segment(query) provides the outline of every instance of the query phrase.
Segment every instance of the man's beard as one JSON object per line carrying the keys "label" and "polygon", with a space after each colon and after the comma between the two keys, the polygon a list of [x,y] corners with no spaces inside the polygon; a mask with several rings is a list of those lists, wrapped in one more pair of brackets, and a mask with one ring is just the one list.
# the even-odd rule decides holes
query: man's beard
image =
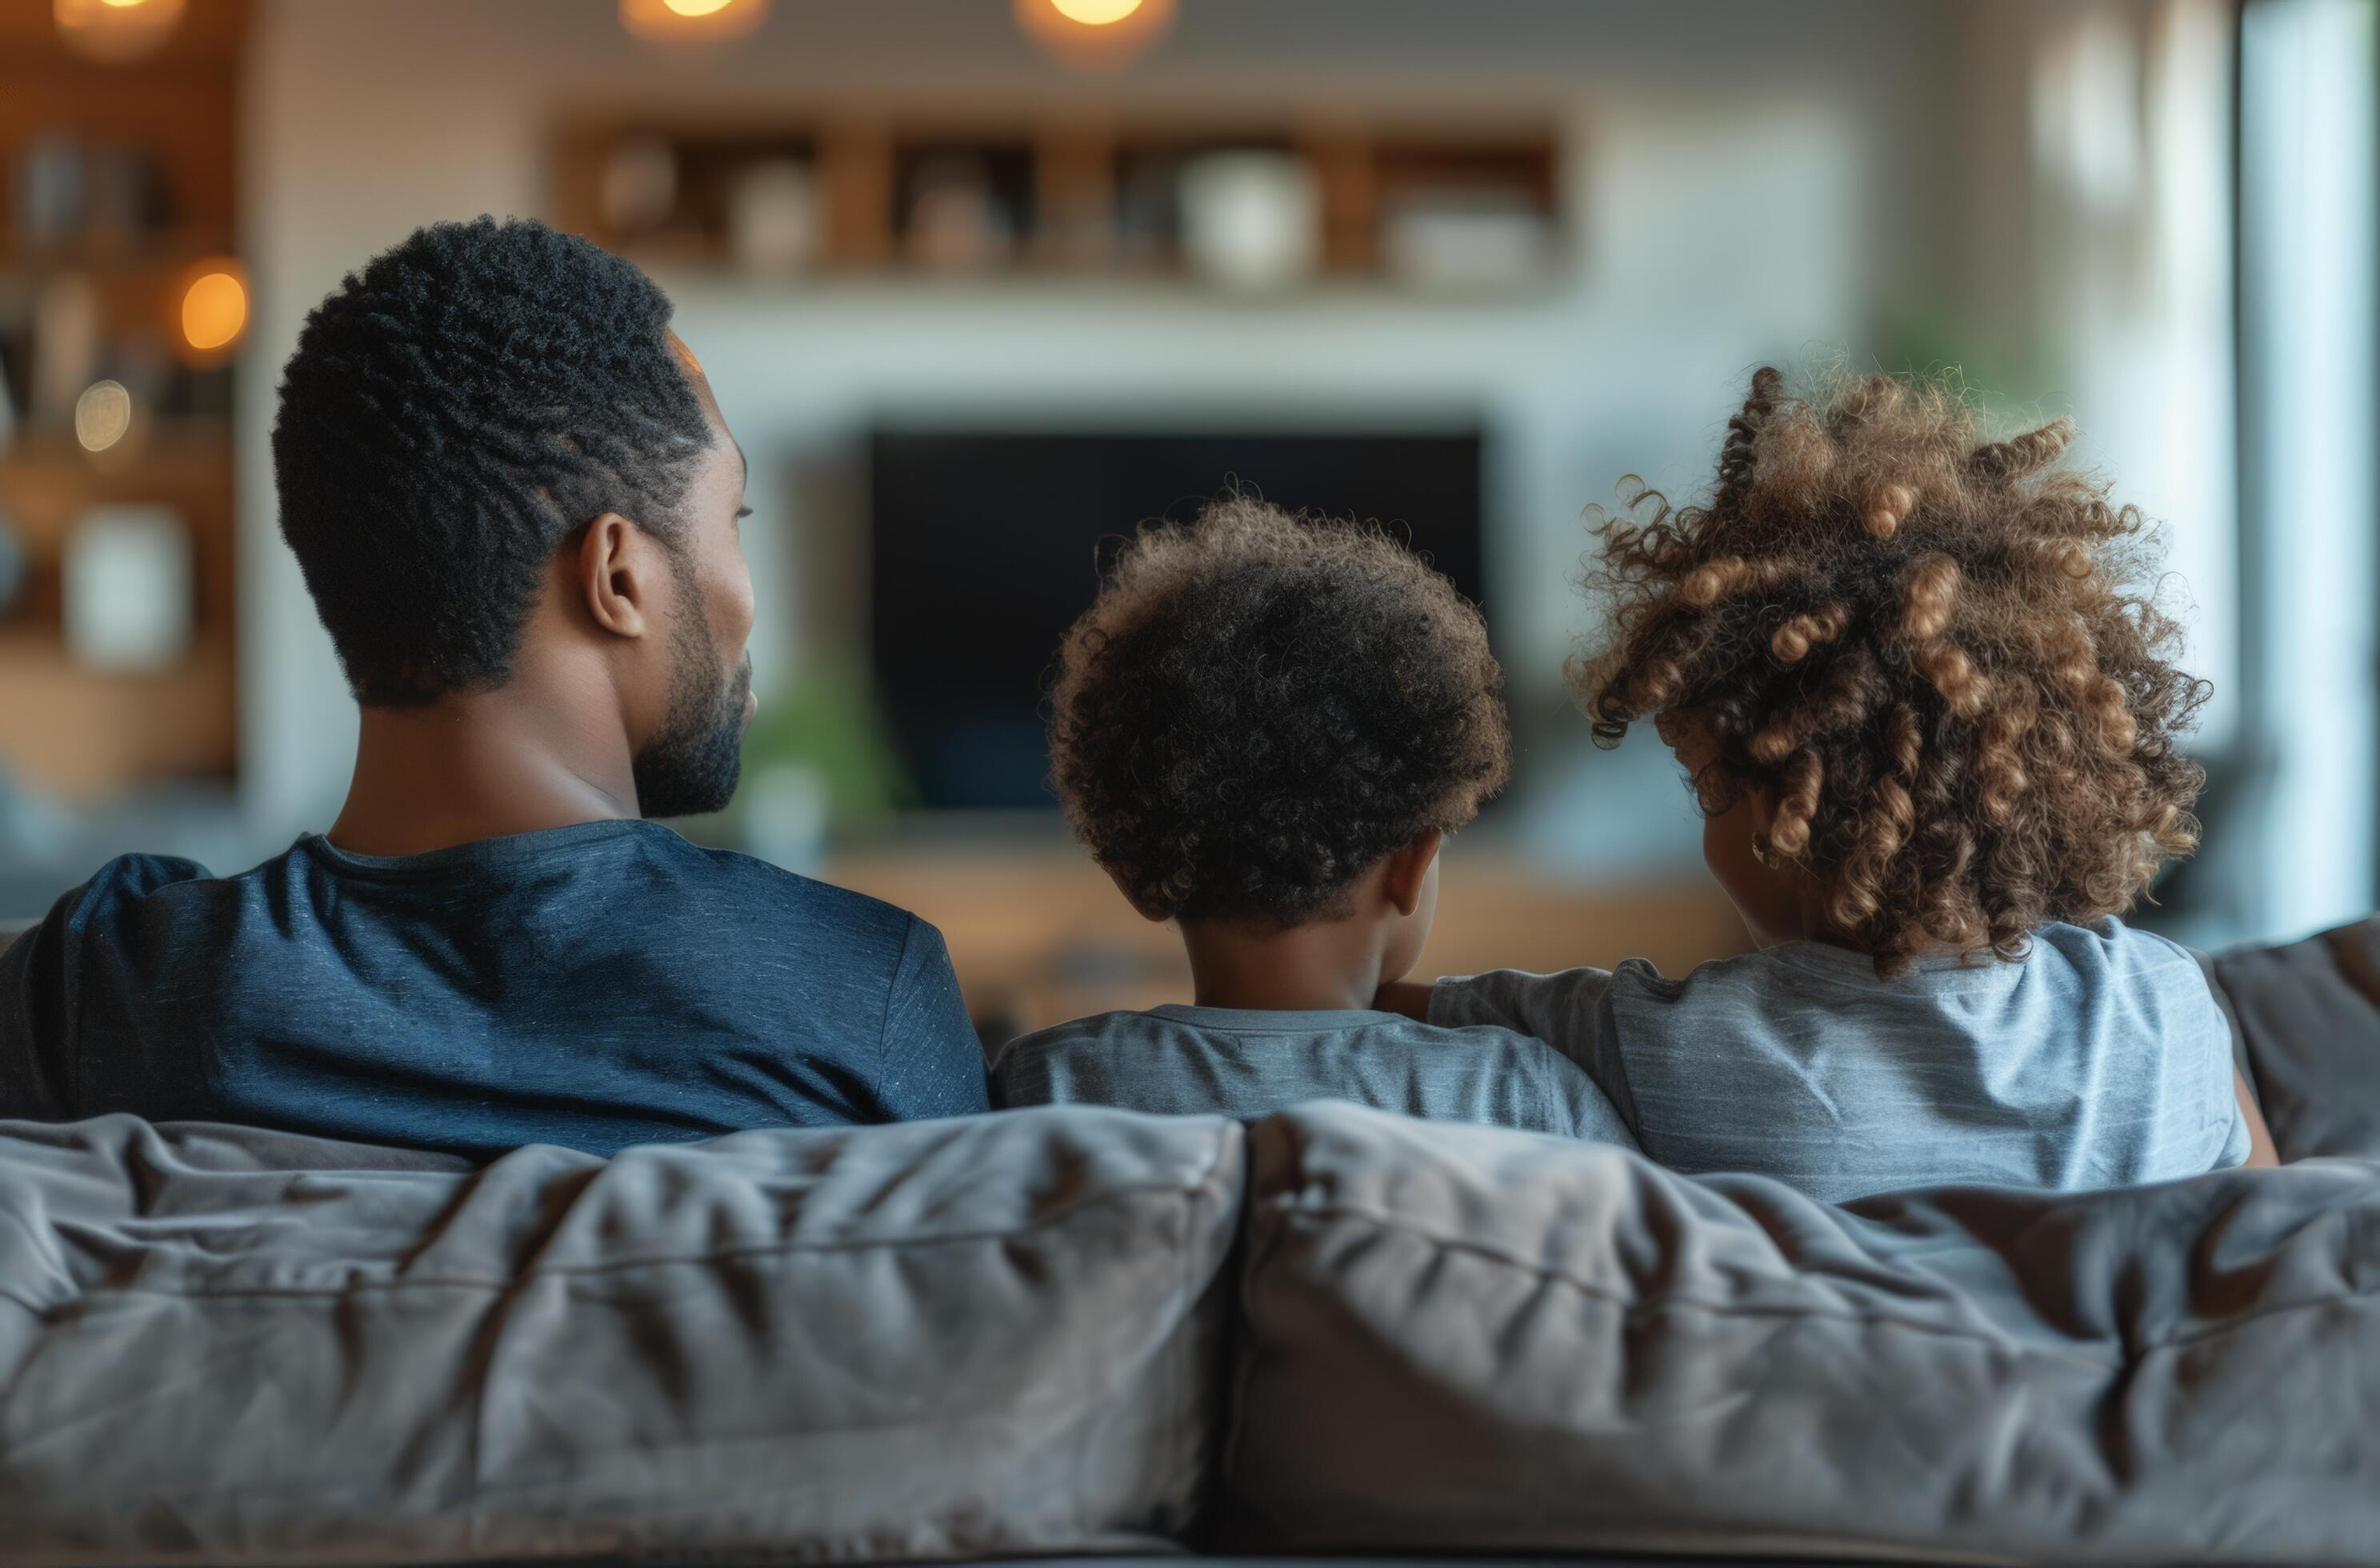
{"label": "man's beard", "polygon": [[650,819],[711,813],[727,808],[738,783],[751,670],[748,655],[723,687],[717,678],[719,655],[690,571],[678,577],[677,597],[685,607],[673,639],[673,667],[668,704],[661,729],[633,756],[632,772],[641,814]]}

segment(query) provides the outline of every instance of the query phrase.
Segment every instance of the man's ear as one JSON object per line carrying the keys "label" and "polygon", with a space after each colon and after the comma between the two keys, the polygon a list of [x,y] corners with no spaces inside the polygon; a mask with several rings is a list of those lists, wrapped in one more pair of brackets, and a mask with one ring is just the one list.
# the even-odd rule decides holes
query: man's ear
{"label": "man's ear", "polygon": [[1411,917],[1418,907],[1427,876],[1442,845],[1442,834],[1434,829],[1422,833],[1390,856],[1386,863],[1382,890],[1402,916]]}
{"label": "man's ear", "polygon": [[1108,873],[1117,889],[1136,912],[1150,922],[1162,923],[1171,918],[1165,913],[1153,910],[1143,904],[1122,874],[1111,869]]}
{"label": "man's ear", "polygon": [[614,513],[606,513],[586,527],[578,553],[576,581],[591,617],[602,629],[625,638],[640,638],[654,627],[658,565],[653,541],[633,522]]}

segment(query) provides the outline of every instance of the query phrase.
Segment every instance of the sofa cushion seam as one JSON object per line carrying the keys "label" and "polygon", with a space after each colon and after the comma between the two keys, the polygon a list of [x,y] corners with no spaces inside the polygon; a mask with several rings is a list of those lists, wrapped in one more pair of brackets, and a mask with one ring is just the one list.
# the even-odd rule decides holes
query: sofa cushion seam
{"label": "sofa cushion seam", "polygon": [[[2040,1356],[2114,1368],[2132,1364],[2139,1357],[2028,1345],[1955,1325],[1930,1324],[1888,1314],[1869,1314],[1801,1306],[1762,1307],[1709,1302],[1681,1295],[1631,1300],[1560,1269],[1463,1238],[1451,1238],[1393,1217],[1343,1204],[1287,1209],[1274,1205],[1272,1215],[1282,1222],[1314,1217],[1355,1219],[1451,1250],[1466,1252],[1561,1284],[1633,1316],[1678,1307],[1720,1317],[1753,1319],[1799,1318],[1871,1327],[1890,1327],[1998,1348],[2014,1355]],[[2380,1298],[2380,1286],[2306,1302],[2280,1304],[2184,1336],[2137,1341],[2142,1351],[2185,1350],[2267,1318],[2298,1311],[2330,1309]]]}
{"label": "sofa cushion seam", "polygon": [[1150,1197],[1199,1199],[1211,1190],[1211,1176],[1221,1162],[1220,1153],[1195,1183],[1153,1183],[1111,1188],[1027,1224],[925,1236],[894,1236],[760,1245],[690,1254],[663,1255],[589,1264],[541,1265],[516,1275],[494,1277],[470,1275],[341,1281],[336,1285],[172,1290],[132,1284],[102,1286],[48,1308],[23,1304],[45,1317],[75,1303],[108,1296],[148,1295],[177,1299],[330,1298],[362,1290],[444,1289],[504,1292],[543,1278],[598,1278],[649,1268],[682,1267],[762,1258],[982,1243],[1012,1239],[1050,1231],[1090,1210]]}

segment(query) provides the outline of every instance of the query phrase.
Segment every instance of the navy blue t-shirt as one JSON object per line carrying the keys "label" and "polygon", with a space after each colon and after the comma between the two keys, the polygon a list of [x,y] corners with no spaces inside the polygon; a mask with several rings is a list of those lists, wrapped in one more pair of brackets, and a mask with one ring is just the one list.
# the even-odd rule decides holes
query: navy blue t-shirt
{"label": "navy blue t-shirt", "polygon": [[488,1158],[533,1141],[607,1154],[638,1143],[695,1140],[753,1127],[874,1123],[968,1113],[988,1109],[985,1067],[940,933],[911,914],[739,855],[699,848],[657,822],[586,823],[394,858],[347,855],[314,835],[248,873],[219,879],[188,860],[139,855],[115,860],[0,955],[0,1117],[58,1121],[126,1111],[152,1120],[208,1119]]}

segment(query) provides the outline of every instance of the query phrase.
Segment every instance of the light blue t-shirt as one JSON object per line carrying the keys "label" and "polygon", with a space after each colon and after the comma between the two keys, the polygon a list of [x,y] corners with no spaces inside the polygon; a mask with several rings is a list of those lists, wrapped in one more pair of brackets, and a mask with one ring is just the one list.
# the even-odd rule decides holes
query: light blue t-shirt
{"label": "light blue t-shirt", "polygon": [[1220,1114],[1251,1121],[1304,1101],[1333,1098],[1421,1118],[1502,1126],[1633,1146],[1619,1114],[1594,1079],[1542,1041],[1492,1027],[1439,1027],[1393,1014],[1369,1011],[1269,1011],[1170,1005],[1141,1012],[1113,1012],[1067,1022],[1021,1038],[1001,1050],[991,1066],[993,1101],[1003,1108],[1056,1103],[1093,1103],[1158,1114]]}
{"label": "light blue t-shirt", "polygon": [[1665,978],[1645,960],[1542,976],[1505,970],[1437,982],[1429,1018],[1443,1027],[1497,1024],[1546,1040],[1585,1067],[1611,1096],[1647,1156],[1681,1173],[1743,1172],[1769,1176],[1828,1202],[1921,1185],[1987,1185],[2070,1190],[2177,1179],[2243,1162],[2250,1139],[2235,1097],[2229,1027],[2193,957],[2173,942],[2109,919],[2091,929],[2055,923],[2037,930],[2022,962],[1939,960],[1887,980],[1864,955],[1819,943],[1795,942],[1699,966],[1682,978]]}

